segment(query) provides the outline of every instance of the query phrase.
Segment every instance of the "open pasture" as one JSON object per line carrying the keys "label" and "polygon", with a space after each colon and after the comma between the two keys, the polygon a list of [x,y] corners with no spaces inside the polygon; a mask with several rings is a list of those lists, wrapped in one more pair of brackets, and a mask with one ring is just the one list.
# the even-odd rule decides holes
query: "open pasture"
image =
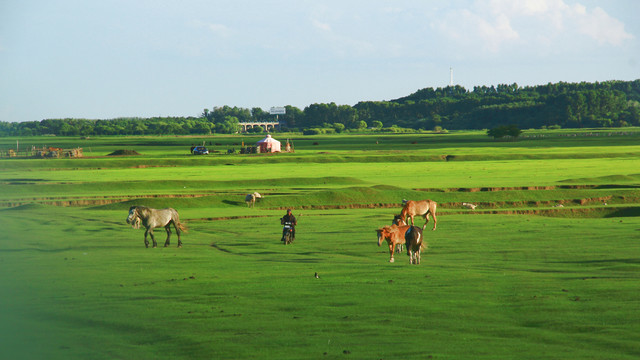
{"label": "open pasture", "polygon": [[[495,143],[480,133],[328,136],[294,140],[295,154],[189,156],[188,145],[204,140],[180,137],[75,139],[23,138],[19,143],[46,141],[53,146],[89,146],[94,156],[86,159],[0,159],[0,263],[2,294],[0,298],[0,348],[9,359],[99,359],[256,358],[453,359],[636,359],[640,354],[640,309],[637,298],[640,287],[640,147],[637,134],[586,139],[563,137]],[[375,229],[389,224],[405,199],[429,198],[438,202],[438,231],[424,230],[428,246],[419,265],[410,265],[405,253],[389,264],[386,246],[377,247]],[[144,248],[142,230],[134,230],[124,222],[130,205],[176,208],[189,229],[179,250],[174,236],[170,248]],[[297,240],[290,246],[280,244],[280,217],[291,207],[299,221]],[[244,203],[244,195],[257,190],[266,197],[251,210]],[[232,146],[249,137],[211,137],[204,141]],[[122,148],[134,149],[143,155],[113,158],[104,155]],[[159,228],[155,233],[160,247],[164,242],[165,232]],[[464,201],[479,205],[475,211],[462,207]],[[1,139],[0,146],[8,146],[16,139]]]}

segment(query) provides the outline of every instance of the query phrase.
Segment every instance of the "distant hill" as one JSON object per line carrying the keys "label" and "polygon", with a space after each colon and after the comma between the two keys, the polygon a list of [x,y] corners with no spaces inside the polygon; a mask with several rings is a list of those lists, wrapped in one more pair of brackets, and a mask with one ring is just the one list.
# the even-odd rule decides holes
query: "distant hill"
{"label": "distant hill", "polygon": [[560,83],[520,88],[517,84],[475,87],[470,91],[460,86],[421,89],[407,96],[386,102],[361,102],[356,105],[361,120],[378,120],[390,125],[394,124],[405,127],[430,129],[437,125],[449,129],[481,129],[510,124],[517,125],[522,128],[539,128],[545,126],[558,126],[570,128],[592,127],[629,126],[640,126],[640,80],[633,81],[613,81],[590,83]]}
{"label": "distant hill", "polygon": [[[414,129],[489,129],[499,126],[514,125],[522,129],[558,127],[567,128],[640,126],[640,80],[628,81],[619,81],[568,83],[550,83],[546,85],[520,87],[516,84],[491,86],[477,86],[470,90],[460,86],[421,89],[407,96],[388,101],[372,101],[360,102],[353,106],[330,103],[312,104],[302,109],[286,105],[286,114],[279,116],[279,120],[285,123],[284,130],[303,131],[310,134],[349,131],[402,131]],[[274,121],[273,116],[258,107],[250,109],[224,106],[211,110],[206,109],[197,117],[126,118],[100,120],[78,119],[50,119],[20,123],[0,122],[0,136],[62,135],[68,136],[119,135],[145,135],[235,133],[239,131],[239,122]],[[252,132],[263,132],[262,128],[253,128]]]}

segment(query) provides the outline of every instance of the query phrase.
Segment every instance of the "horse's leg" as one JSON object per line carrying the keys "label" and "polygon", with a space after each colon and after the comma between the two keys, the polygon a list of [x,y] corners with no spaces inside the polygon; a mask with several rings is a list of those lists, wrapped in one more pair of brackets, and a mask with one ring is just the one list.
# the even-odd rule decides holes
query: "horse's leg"
{"label": "horse's leg", "polygon": [[390,243],[389,246],[390,256],[390,260],[388,261],[394,263],[394,256],[395,248],[396,244],[394,243]]}
{"label": "horse's leg", "polygon": [[156,248],[157,247],[157,243],[154,236],[153,232],[153,228],[150,228],[148,231],[149,234],[152,240],[153,244],[153,248]]}
{"label": "horse's leg", "polygon": [[174,226],[177,234],[178,240],[178,248],[181,248],[182,246],[181,237],[180,239],[181,231],[179,227],[177,223],[176,225],[176,222],[174,222]]}
{"label": "horse's leg", "polygon": [[145,247],[148,248],[149,244],[148,239],[147,241],[148,232],[149,234],[149,229],[148,229],[145,231],[144,238]]}
{"label": "horse's leg", "polygon": [[431,213],[433,216],[434,223],[433,228],[432,230],[435,231],[436,229],[437,221],[435,211],[431,212]]}
{"label": "horse's leg", "polygon": [[168,223],[165,227],[167,234],[167,238],[165,242],[164,247],[166,247],[170,245],[171,228],[170,230],[171,223]]}

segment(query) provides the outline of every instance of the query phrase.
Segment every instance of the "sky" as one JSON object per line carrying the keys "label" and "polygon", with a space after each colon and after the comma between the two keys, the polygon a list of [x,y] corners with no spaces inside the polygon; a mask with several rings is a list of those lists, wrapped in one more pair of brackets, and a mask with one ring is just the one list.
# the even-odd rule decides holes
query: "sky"
{"label": "sky", "polygon": [[453,83],[471,90],[475,86],[517,83],[522,86],[552,83],[640,79],[640,1],[634,0],[315,0],[100,0],[0,0],[0,121],[16,122],[58,118],[110,119],[122,117],[198,116],[205,110],[226,105],[247,108],[293,105],[301,109],[316,102],[354,105],[361,101],[380,101],[401,98],[420,89],[448,86],[453,68]]}

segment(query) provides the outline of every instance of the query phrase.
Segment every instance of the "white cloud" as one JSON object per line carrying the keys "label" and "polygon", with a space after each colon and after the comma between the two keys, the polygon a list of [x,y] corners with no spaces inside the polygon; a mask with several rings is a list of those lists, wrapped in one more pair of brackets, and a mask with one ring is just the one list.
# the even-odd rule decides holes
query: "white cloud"
{"label": "white cloud", "polygon": [[493,52],[498,51],[503,43],[517,40],[520,36],[511,26],[509,18],[503,14],[499,14],[496,18],[493,23],[480,19],[477,25],[478,26],[479,36],[484,40],[485,46],[487,49]]}
{"label": "white cloud", "polygon": [[386,7],[382,9],[382,12],[386,14],[400,14],[404,12],[405,11],[403,8],[395,7]]}
{"label": "white cloud", "polygon": [[601,45],[608,44],[619,46],[626,40],[633,39],[633,35],[626,32],[623,23],[607,14],[601,7],[595,7],[591,11],[585,6],[579,3],[569,5],[563,0],[530,0],[520,1],[498,0],[490,0],[490,6],[494,14],[503,14],[511,18],[518,18],[535,17],[539,26],[543,27],[546,22],[551,22],[557,30],[567,31],[571,34],[573,29],[577,30],[578,34],[585,35],[596,41]]}
{"label": "white cloud", "polygon": [[205,22],[200,20],[190,20],[190,26],[201,29],[206,29],[215,35],[221,38],[228,38],[231,34],[231,29],[227,26],[222,24]]}
{"label": "white cloud", "polygon": [[491,54],[497,53],[512,45],[524,47],[547,53],[551,48],[561,52],[569,45],[574,48],[602,45],[622,46],[627,41],[635,37],[626,31],[624,23],[612,17],[600,7],[588,8],[580,3],[568,4],[566,0],[476,0],[473,5],[463,9],[453,10],[434,22],[434,27],[460,46]]}
{"label": "white cloud", "polygon": [[601,45],[608,44],[616,46],[622,45],[625,40],[630,40],[635,37],[631,34],[627,33],[624,28],[624,24],[618,20],[609,16],[601,7],[596,7],[590,13],[583,8],[576,8],[575,13],[577,26],[580,33],[588,36],[597,41]]}
{"label": "white cloud", "polygon": [[312,22],[314,28],[327,32],[330,32],[332,29],[330,25],[330,24],[322,22],[318,21],[320,20],[313,19]]}
{"label": "white cloud", "polygon": [[208,27],[214,34],[224,38],[229,37],[230,33],[230,29],[226,26],[221,24],[208,24]]}
{"label": "white cloud", "polygon": [[500,50],[504,43],[515,41],[519,39],[520,35],[514,30],[508,17],[503,14],[499,14],[496,16],[490,16],[466,9],[461,10],[463,11],[448,14],[443,20],[436,22],[436,27],[448,37],[458,42],[464,47],[474,48],[478,48],[484,52],[494,53]]}

